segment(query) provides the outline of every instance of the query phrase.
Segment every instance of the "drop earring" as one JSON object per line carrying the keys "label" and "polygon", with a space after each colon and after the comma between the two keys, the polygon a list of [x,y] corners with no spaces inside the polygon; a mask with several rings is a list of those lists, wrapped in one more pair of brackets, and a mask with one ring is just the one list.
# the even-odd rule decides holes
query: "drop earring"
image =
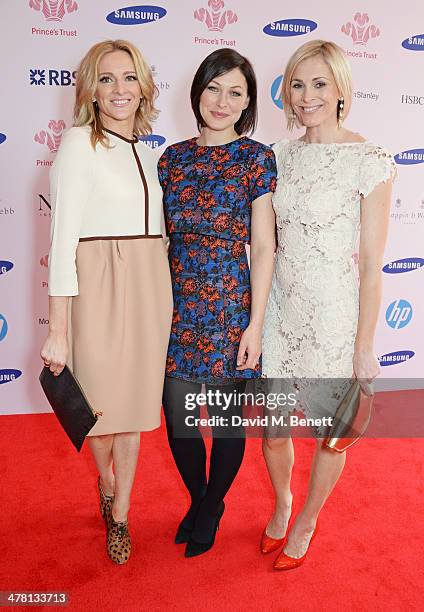
{"label": "drop earring", "polygon": [[344,98],[342,97],[338,99],[337,112],[337,118],[338,128],[341,128],[344,118]]}
{"label": "drop earring", "polygon": [[287,127],[289,131],[292,131],[294,127],[297,117],[293,110],[290,110],[289,115],[288,113]]}

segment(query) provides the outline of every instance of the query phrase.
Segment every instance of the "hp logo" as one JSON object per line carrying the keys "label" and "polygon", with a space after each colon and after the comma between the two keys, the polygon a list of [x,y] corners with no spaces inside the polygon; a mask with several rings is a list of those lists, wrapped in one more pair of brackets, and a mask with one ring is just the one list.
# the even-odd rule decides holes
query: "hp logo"
{"label": "hp logo", "polygon": [[0,314],[0,341],[1,341],[6,337],[8,330],[8,325],[5,317],[3,316],[5,315]]}
{"label": "hp logo", "polygon": [[272,84],[271,89],[271,96],[274,103],[278,108],[282,110],[283,109],[282,94],[282,87],[283,75],[279,75],[274,81]]}
{"label": "hp logo", "polygon": [[386,311],[386,320],[388,325],[394,329],[399,329],[404,327],[409,324],[412,318],[413,312],[411,304],[407,301],[402,299],[399,299],[392,302],[388,307]]}

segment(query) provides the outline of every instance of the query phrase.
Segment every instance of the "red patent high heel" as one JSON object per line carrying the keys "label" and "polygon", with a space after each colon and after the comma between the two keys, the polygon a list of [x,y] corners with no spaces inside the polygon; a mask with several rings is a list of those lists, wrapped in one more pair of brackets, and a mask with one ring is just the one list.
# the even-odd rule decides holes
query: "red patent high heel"
{"label": "red patent high heel", "polygon": [[275,561],[273,566],[275,570],[287,570],[294,569],[302,565],[306,558],[309,551],[310,546],[318,531],[318,522],[310,540],[308,548],[306,552],[302,557],[298,558],[291,557],[282,551],[278,556]]}
{"label": "red patent high heel", "polygon": [[287,525],[286,531],[285,535],[281,538],[273,538],[269,536],[266,532],[266,527],[262,534],[260,545],[261,552],[264,554],[268,554],[275,551],[282,546],[285,545],[287,539],[287,535],[289,531],[292,515],[290,515]]}

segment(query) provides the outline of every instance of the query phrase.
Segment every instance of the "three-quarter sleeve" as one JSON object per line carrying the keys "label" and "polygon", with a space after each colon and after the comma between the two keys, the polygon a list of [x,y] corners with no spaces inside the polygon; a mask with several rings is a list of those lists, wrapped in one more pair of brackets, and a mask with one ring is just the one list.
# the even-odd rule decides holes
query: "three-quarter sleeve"
{"label": "three-quarter sleeve", "polygon": [[276,188],[276,180],[277,172],[274,152],[269,148],[264,146],[258,153],[256,157],[251,164],[249,171],[249,193],[251,202],[263,195],[270,192],[274,192]]}
{"label": "three-quarter sleeve", "polygon": [[395,178],[397,173],[394,159],[391,153],[387,150],[379,146],[370,143],[366,145],[360,169],[359,184],[359,192],[363,197],[367,197],[379,183]]}
{"label": "three-quarter sleeve", "polygon": [[169,152],[167,148],[160,157],[158,161],[158,176],[160,184],[161,184],[162,190],[165,193],[168,184],[169,172]]}
{"label": "three-quarter sleeve", "polygon": [[82,128],[71,128],[64,136],[50,173],[50,189],[52,210],[51,231],[51,244],[49,256],[49,296],[73,296],[78,295],[78,284],[75,260],[82,222],[84,209],[93,187],[93,157],[95,153],[90,144],[89,132]]}

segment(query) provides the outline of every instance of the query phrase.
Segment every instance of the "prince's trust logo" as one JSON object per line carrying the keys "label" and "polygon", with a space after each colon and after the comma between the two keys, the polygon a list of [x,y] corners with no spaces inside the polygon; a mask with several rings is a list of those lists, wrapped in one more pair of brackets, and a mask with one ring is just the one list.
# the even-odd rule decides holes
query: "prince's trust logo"
{"label": "prince's trust logo", "polygon": [[352,38],[353,43],[356,45],[366,45],[370,38],[375,38],[381,35],[379,28],[374,25],[369,25],[369,17],[367,13],[360,14],[359,12],[355,14],[353,22],[348,22],[342,26],[341,31]]}
{"label": "prince's trust logo", "polygon": [[222,10],[225,4],[223,0],[209,0],[208,4],[209,10],[205,8],[200,8],[195,11],[194,18],[199,21],[204,22],[209,31],[215,31],[222,32],[226,25],[237,22],[238,18],[236,14],[231,10]]}
{"label": "prince's trust logo", "polygon": [[67,126],[63,120],[50,120],[48,124],[48,130],[42,130],[34,135],[34,141],[40,144],[46,145],[51,153],[57,152],[60,145],[63,132]]}
{"label": "prince's trust logo", "polygon": [[75,13],[78,9],[78,3],[74,0],[29,0],[28,7],[44,16],[45,21],[50,24],[47,28],[31,27],[31,34],[36,36],[55,37],[76,37],[78,34],[76,29],[70,30],[59,27],[52,27],[53,25],[60,24],[67,14]]}
{"label": "prince's trust logo", "polygon": [[[58,151],[61,141],[63,133],[66,127],[64,120],[50,120],[48,124],[48,130],[41,130],[34,135],[34,141],[41,145],[45,145],[48,149],[50,153],[55,153]],[[53,160],[36,159],[36,167],[49,167],[53,165]]]}
{"label": "prince's trust logo", "polygon": [[[194,19],[204,24],[209,32],[223,32],[227,25],[232,25],[238,21],[238,15],[231,10],[224,9],[225,3],[223,0],[208,0],[208,8],[201,7],[195,10],[194,15]],[[206,44],[210,45],[234,47],[237,41],[233,40],[226,40],[222,38],[204,38],[196,36],[194,38],[194,42],[198,44]]]}
{"label": "prince's trust logo", "polygon": [[380,29],[375,25],[370,23],[370,19],[367,13],[361,13],[357,12],[354,16],[353,21],[349,21],[341,26],[341,32],[350,37],[351,40],[357,48],[354,50],[346,50],[346,56],[367,59],[377,59],[377,54],[358,49],[365,47],[371,39],[379,38],[380,34]]}
{"label": "prince's trust logo", "polygon": [[29,7],[36,11],[42,12],[42,13],[47,21],[52,21],[61,22],[63,19],[66,13],[71,13],[78,10],[78,4],[73,0],[29,0]]}

